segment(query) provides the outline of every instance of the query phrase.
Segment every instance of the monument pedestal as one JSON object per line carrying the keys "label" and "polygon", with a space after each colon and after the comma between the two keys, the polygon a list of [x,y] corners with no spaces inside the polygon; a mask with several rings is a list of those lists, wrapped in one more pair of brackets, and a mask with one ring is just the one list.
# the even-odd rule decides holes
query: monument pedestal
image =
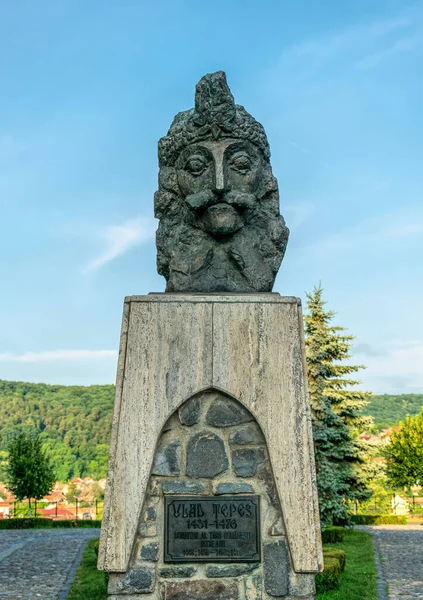
{"label": "monument pedestal", "polygon": [[129,297],[125,301],[118,368],[109,465],[98,564],[100,569],[110,572],[109,599],[160,598],[164,600],[256,600],[273,597],[314,599],[314,573],[322,569],[322,558],[310,415],[308,405],[302,319],[300,300],[271,293],[256,294],[157,294]]}

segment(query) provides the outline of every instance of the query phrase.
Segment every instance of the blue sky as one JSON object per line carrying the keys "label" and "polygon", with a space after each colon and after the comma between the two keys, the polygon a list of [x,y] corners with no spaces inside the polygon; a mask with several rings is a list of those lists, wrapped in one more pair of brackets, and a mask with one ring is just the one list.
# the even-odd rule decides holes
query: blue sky
{"label": "blue sky", "polygon": [[273,170],[279,181],[282,212],[291,231],[287,252],[273,291],[303,298],[321,280],[329,308],[337,311],[336,321],[356,336],[353,360],[369,367],[359,375],[364,387],[378,393],[423,392],[422,260],[423,256],[423,114],[422,109],[423,3],[388,0],[303,0],[125,1],[96,0],[0,1],[0,201],[1,211],[0,262],[0,378],[75,385],[114,382],[123,296],[164,290],[164,281],[155,271],[153,196],[157,183],[157,140],[165,134],[175,114],[192,106],[195,83],[206,73],[224,69],[237,103],[242,104],[265,126],[271,146]]}

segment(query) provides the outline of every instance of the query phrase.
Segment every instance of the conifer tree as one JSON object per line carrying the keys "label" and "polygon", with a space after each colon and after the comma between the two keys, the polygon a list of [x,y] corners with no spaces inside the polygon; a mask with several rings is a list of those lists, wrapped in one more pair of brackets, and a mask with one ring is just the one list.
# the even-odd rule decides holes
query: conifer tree
{"label": "conifer tree", "polygon": [[368,459],[371,450],[368,444],[358,439],[358,433],[369,428],[372,423],[372,418],[363,416],[361,412],[371,394],[367,392],[357,391],[356,386],[361,383],[348,377],[364,367],[351,365],[345,362],[350,358],[350,348],[354,337],[345,333],[345,328],[331,324],[335,312],[324,309],[326,302],[322,300],[322,287],[314,287],[313,293],[307,295],[308,313],[305,317],[306,356],[316,464],[318,492],[322,527],[333,524],[343,524],[348,522],[348,501],[367,499],[371,493],[366,487],[374,472],[374,467]]}

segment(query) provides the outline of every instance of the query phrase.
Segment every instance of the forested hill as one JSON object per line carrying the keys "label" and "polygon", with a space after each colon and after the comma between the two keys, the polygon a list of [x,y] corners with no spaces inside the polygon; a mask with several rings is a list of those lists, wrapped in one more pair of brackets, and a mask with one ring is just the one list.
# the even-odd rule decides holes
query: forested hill
{"label": "forested hill", "polygon": [[[66,481],[75,476],[90,476],[96,479],[104,477],[107,469],[108,450],[114,395],[114,385],[88,386],[64,386],[4,381],[0,380],[0,481],[5,480],[1,462],[6,458],[6,449],[11,439],[21,431],[42,433],[46,446],[49,450],[59,480]],[[372,415],[378,428],[394,425],[408,414],[413,415],[419,413],[423,404],[423,394],[393,395],[373,396],[365,410],[366,414]]]}
{"label": "forested hill", "polygon": [[[12,438],[20,431],[35,431],[41,433],[48,448],[59,480],[65,481],[74,476],[92,476],[95,480],[104,477],[107,469],[108,451],[114,395],[114,385],[91,386],[87,387],[51,385],[4,381],[0,379],[0,458],[5,458],[4,452]],[[0,466],[0,481],[5,479]]]}
{"label": "forested hill", "polygon": [[406,415],[414,416],[420,412],[423,406],[423,394],[403,394],[399,395],[374,395],[369,400],[369,404],[364,408],[364,413],[373,417],[376,429],[386,428],[397,424],[399,421],[404,420]]}

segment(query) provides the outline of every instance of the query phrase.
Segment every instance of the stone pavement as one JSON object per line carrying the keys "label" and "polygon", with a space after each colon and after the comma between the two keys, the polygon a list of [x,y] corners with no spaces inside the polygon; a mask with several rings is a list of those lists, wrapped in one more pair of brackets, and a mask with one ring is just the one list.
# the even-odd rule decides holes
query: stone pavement
{"label": "stone pavement", "polygon": [[42,529],[40,530],[0,530],[0,600],[7,600],[65,600],[69,588],[72,581],[86,543],[90,538],[99,537],[99,529]]}
{"label": "stone pavement", "polygon": [[[412,600],[416,599],[423,600],[423,526],[415,525],[396,526],[392,525],[384,525],[368,527],[374,535],[375,544],[378,551],[381,563],[384,581],[388,584],[388,600]],[[385,597],[381,594],[381,600]]]}

